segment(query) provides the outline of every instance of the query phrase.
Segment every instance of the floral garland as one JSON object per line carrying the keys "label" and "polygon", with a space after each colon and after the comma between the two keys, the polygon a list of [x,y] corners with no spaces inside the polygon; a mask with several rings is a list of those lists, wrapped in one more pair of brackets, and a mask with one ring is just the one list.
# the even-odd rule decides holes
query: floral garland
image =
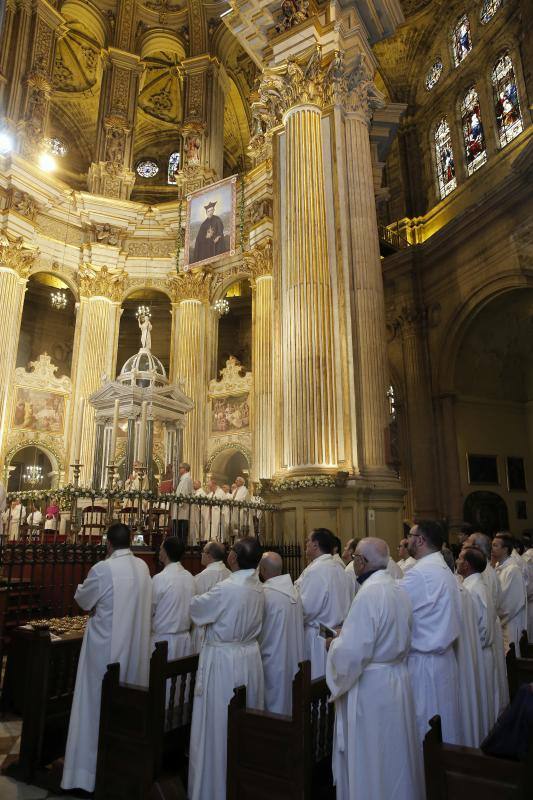
{"label": "floral garland", "polygon": [[304,488],[327,487],[334,487],[339,485],[338,480],[336,476],[304,476],[300,478],[285,478],[272,482],[268,488],[270,492],[277,493]]}

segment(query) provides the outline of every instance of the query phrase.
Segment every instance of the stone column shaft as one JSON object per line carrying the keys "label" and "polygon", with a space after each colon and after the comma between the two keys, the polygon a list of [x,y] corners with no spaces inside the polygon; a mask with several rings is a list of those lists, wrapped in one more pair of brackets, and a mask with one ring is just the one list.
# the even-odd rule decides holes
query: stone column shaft
{"label": "stone column shaft", "polygon": [[347,182],[348,186],[354,308],[354,315],[356,329],[354,362],[358,371],[357,389],[360,412],[360,463],[363,474],[387,473],[385,446],[385,432],[388,424],[387,389],[389,382],[389,373],[386,349],[385,307],[374,194],[374,188],[369,133],[366,118],[358,112],[347,113],[345,125]]}
{"label": "stone column shaft", "polygon": [[183,441],[183,459],[191,465],[193,479],[201,480],[203,475],[204,451],[204,442],[206,431],[206,402],[207,398],[206,361],[206,307],[199,299],[186,299],[181,302],[179,312],[178,342],[179,346],[176,367],[176,374],[184,383],[184,391],[195,403],[193,410],[188,414]]}
{"label": "stone column shaft", "polygon": [[333,310],[326,227],[324,171],[322,152],[321,111],[317,105],[306,105],[293,107],[285,116],[286,144],[286,179],[284,188],[287,212],[287,242],[282,282],[283,302],[283,330],[282,337],[284,392],[284,462],[286,467],[293,470],[316,469],[337,466],[335,387],[332,314]]}
{"label": "stone column shaft", "polygon": [[26,278],[22,277],[14,271],[4,266],[0,266],[0,307],[2,311],[2,322],[0,329],[0,451],[5,443],[6,434],[9,432],[11,420],[7,419],[8,407],[8,398],[12,383],[13,374],[16,364],[20,328],[26,283]]}
{"label": "stone column shaft", "polygon": [[462,523],[463,517],[463,496],[461,488],[458,446],[455,412],[455,395],[447,394],[440,397],[440,407],[443,459],[443,463],[445,474],[446,496],[446,504],[445,508],[448,516],[450,525],[457,525]]}
{"label": "stone column shaft", "polygon": [[254,459],[252,472],[254,481],[271,478],[274,472],[274,441],[273,390],[273,282],[271,274],[256,277],[253,301],[253,362],[254,396],[253,412],[254,428]]}

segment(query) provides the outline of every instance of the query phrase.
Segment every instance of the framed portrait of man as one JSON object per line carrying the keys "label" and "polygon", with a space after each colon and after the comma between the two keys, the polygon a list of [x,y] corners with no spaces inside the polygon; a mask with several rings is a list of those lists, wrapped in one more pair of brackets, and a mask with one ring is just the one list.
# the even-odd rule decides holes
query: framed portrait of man
{"label": "framed portrait of man", "polygon": [[206,264],[226,255],[233,255],[235,249],[236,175],[198,190],[187,197],[184,255],[184,265],[186,269]]}

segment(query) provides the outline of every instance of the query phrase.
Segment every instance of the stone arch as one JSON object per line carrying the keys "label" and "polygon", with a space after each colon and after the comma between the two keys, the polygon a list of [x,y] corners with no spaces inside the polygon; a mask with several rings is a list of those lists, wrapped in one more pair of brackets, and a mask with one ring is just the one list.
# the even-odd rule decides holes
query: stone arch
{"label": "stone arch", "polygon": [[234,268],[236,270],[220,280],[215,286],[212,292],[210,300],[211,304],[224,297],[230,287],[236,283],[247,280],[251,281],[252,276],[250,271],[242,264]]}
{"label": "stone arch", "polygon": [[171,302],[171,295],[169,289],[164,286],[155,286],[148,283],[130,285],[126,290],[121,299],[121,303],[131,298],[132,295],[138,292],[142,292],[144,290],[151,292],[157,292],[167,297]]}
{"label": "stone arch", "polygon": [[49,461],[52,467],[52,471],[56,471],[58,483],[61,483],[65,469],[64,458],[57,446],[49,441],[36,437],[25,439],[17,441],[5,454],[3,461],[7,488],[8,469],[15,455],[25,449],[34,447],[38,450],[42,451]]}
{"label": "stone arch", "polygon": [[30,272],[29,279],[39,274],[46,274],[59,279],[65,283],[73,295],[75,302],[79,302],[79,289],[73,274],[61,269],[56,270],[46,266],[47,265],[39,265]]}
{"label": "stone arch", "polygon": [[205,471],[206,475],[215,471],[222,481],[223,474],[230,483],[237,475],[230,474],[231,468],[231,461],[238,453],[242,459],[242,463],[246,463],[246,468],[239,470],[245,472],[244,476],[249,482],[252,466],[252,458],[250,450],[238,442],[228,442],[219,446],[212,451],[205,465]]}

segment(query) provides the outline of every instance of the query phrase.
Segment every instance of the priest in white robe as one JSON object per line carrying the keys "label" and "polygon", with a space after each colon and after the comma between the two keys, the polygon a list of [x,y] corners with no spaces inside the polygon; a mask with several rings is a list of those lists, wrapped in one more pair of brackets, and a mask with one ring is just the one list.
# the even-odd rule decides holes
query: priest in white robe
{"label": "priest in white robe", "polygon": [[339,568],[333,559],[332,552],[335,540],[330,530],[320,528],[312,531],[306,541],[306,558],[311,562],[302,573],[295,583],[301,598],[304,612],[305,658],[311,661],[311,678],[315,679],[325,674],[326,660],[327,655],[324,642],[324,638],[320,636],[320,625],[324,625],[333,629],[341,625],[348,612],[351,600],[348,588],[348,581],[341,579]]}
{"label": "priest in white robe", "polygon": [[329,641],[326,678],[335,706],[335,726],[332,762],[337,800],[421,800],[425,797],[421,744],[407,662],[410,646],[412,615],[409,599],[399,584],[394,581],[386,569],[389,555],[386,542],[369,536],[357,544],[355,567],[361,586],[338,637]]}
{"label": "priest in white robe", "polygon": [[107,534],[108,558],[95,564],[90,570],[83,584],[78,586],[74,599],[83,610],[91,612],[84,635],[77,672],[61,786],[65,789],[78,788],[92,793],[95,785],[102,680],[109,664],[120,662],[120,682],[147,686],[149,675],[152,585],[146,563],[133,555],[130,549],[130,529],[121,523],[110,525]]}
{"label": "priest in white robe", "polygon": [[[192,496],[194,492],[193,483],[190,469],[190,464],[183,462],[179,464],[179,479],[175,494],[184,498]],[[189,542],[188,541],[190,513],[193,507],[187,502],[182,502],[178,504],[177,515],[177,536],[185,543]]]}
{"label": "priest in white robe", "polygon": [[528,640],[533,643],[533,547],[529,547],[524,553],[522,557],[526,566],[528,576],[527,585],[527,596],[528,600],[527,611],[527,622]]}
{"label": "priest in white robe", "polygon": [[292,683],[300,664],[304,659],[304,631],[303,610],[300,597],[289,574],[282,574],[283,565],[281,556],[274,552],[265,552],[260,563],[260,573],[262,580],[265,600],[263,622],[259,641],[264,671],[265,693],[265,711],[288,715],[292,715]]}
{"label": "priest in white robe", "polygon": [[495,668],[495,697],[494,701],[495,717],[497,718],[509,702],[509,695],[502,627],[497,612],[501,604],[501,585],[496,573],[490,562],[491,556],[491,540],[487,535],[480,532],[474,532],[464,541],[467,547],[476,547],[482,551],[487,560],[487,566],[482,574],[483,582],[487,588],[488,596],[492,602],[488,609],[492,614],[494,635],[492,649]]}
{"label": "priest in white robe", "polygon": [[228,705],[237,686],[246,686],[248,707],[262,709],[264,700],[263,670],[258,640],[261,631],[264,601],[263,589],[256,572],[261,556],[261,549],[256,539],[251,537],[236,541],[227,557],[232,574],[228,579],[217,584],[207,593],[195,596],[191,602],[191,616],[195,624],[206,626],[205,638],[201,649],[196,681],[191,731],[188,794],[189,800],[226,800],[227,736]]}
{"label": "priest in white robe", "polygon": [[[191,504],[191,510],[189,528],[189,543],[192,545],[197,545],[200,541],[206,539],[202,515],[204,507],[199,504]],[[202,486],[200,481],[195,480],[193,483],[193,496],[196,498],[206,498],[206,493]]]}
{"label": "priest in white robe", "polygon": [[416,564],[416,560],[411,556],[409,555],[408,546],[408,539],[403,538],[400,542],[398,549],[399,560],[396,562],[404,574],[407,571]]}
{"label": "priest in white robe", "polygon": [[[232,534],[236,529],[238,534],[242,535],[247,533],[251,523],[251,517],[249,509],[236,507],[232,509],[230,525]],[[242,476],[238,476],[235,480],[234,484],[235,488],[232,492],[232,499],[236,502],[250,502],[250,494],[248,489]]]}
{"label": "priest in white robe", "polygon": [[[222,521],[222,505],[210,505],[202,506],[202,523],[204,539],[211,540],[222,541],[223,536]],[[207,499],[217,501],[222,501],[226,499],[225,494],[215,479],[211,478],[208,483]]]}
{"label": "priest in white robe", "polygon": [[152,578],[152,648],[159,641],[168,641],[168,660],[182,658],[192,653],[191,634],[190,602],[196,591],[195,582],[191,573],[182,566],[181,559],[185,551],[185,545],[176,537],[167,537],[160,546],[159,559],[164,568]]}
{"label": "priest in white robe", "polygon": [[14,498],[11,502],[9,507],[3,512],[2,517],[4,536],[7,534],[7,541],[15,541],[19,538],[21,527],[24,523],[26,518],[26,508],[21,503],[20,498]]}
{"label": "priest in white robe", "polygon": [[471,597],[475,615],[475,620],[481,646],[481,653],[485,682],[485,690],[481,695],[481,700],[484,710],[484,726],[483,737],[489,732],[496,720],[496,708],[495,703],[497,687],[496,670],[493,651],[494,633],[494,610],[492,606],[492,599],[483,579],[483,574],[487,565],[486,557],[481,550],[465,545],[462,550],[456,562],[457,572],[463,579],[463,588]]}
{"label": "priest in white robe", "polygon": [[436,521],[421,521],[409,532],[409,552],[417,562],[404,576],[400,584],[409,595],[413,609],[413,625],[411,647],[409,658],[409,671],[414,689],[419,738],[423,739],[429,728],[428,722],[436,713],[441,716],[443,739],[447,743],[462,744],[462,730],[457,688],[459,678],[455,653],[453,646],[460,633],[462,619],[460,594],[456,579],[446,564],[441,552],[443,538],[440,526]]}
{"label": "priest in white robe", "polygon": [[[230,570],[225,566],[224,561],[226,554],[225,546],[218,542],[212,541],[206,543],[203,548],[201,559],[201,563],[204,569],[194,577],[195,585],[195,594],[201,595],[207,592],[215,586],[218,582],[225,580],[231,576]],[[199,653],[204,636],[205,628],[193,624],[191,633],[192,639],[192,652]]]}
{"label": "priest in white robe", "polygon": [[518,654],[518,646],[523,630],[527,629],[527,596],[526,587],[521,568],[515,564],[511,557],[513,546],[513,541],[511,537],[505,534],[497,534],[494,538],[492,544],[492,557],[497,562],[496,571],[502,591],[500,605],[497,611],[501,621],[503,634],[505,652],[507,652],[510,643],[514,642]]}

